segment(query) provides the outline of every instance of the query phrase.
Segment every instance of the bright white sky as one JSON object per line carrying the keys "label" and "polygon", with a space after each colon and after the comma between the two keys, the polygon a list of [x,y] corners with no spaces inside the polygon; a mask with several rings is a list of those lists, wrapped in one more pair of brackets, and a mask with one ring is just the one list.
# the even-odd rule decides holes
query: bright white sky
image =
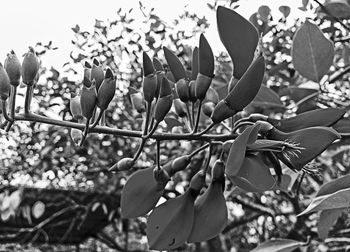
{"label": "bright white sky", "polygon": [[[6,55],[12,48],[20,58],[25,53],[30,45],[34,45],[38,42],[46,43],[52,39],[53,45],[58,47],[58,50],[50,52],[42,61],[45,66],[53,66],[58,69],[69,59],[69,54],[73,47],[70,42],[74,36],[71,28],[78,24],[84,30],[92,31],[95,18],[101,20],[113,19],[117,11],[120,7],[126,10],[134,8],[133,14],[136,19],[142,15],[139,6],[138,0],[62,0],[58,1],[36,0],[9,0],[11,1],[2,2],[0,12],[1,35],[0,42],[0,62],[4,62]],[[147,7],[154,7],[157,14],[165,21],[170,21],[182,13],[186,4],[189,11],[194,11],[200,16],[205,15],[212,25],[212,30],[205,32],[214,49],[217,37],[215,29],[215,13],[209,10],[205,2],[214,2],[209,0],[142,0],[143,5]],[[301,0],[241,0],[237,3],[241,6],[235,10],[247,18],[258,9],[259,5],[268,5],[276,16],[280,18],[281,14],[277,11],[280,5],[286,5],[291,6],[292,10],[289,20],[304,14],[296,8],[301,6]]]}

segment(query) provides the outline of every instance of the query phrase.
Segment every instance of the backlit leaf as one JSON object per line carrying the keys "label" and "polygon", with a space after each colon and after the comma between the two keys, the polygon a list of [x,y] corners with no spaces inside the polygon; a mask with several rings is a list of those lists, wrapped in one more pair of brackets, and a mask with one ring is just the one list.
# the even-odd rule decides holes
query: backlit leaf
{"label": "backlit leaf", "polygon": [[333,62],[334,52],[334,45],[330,40],[326,38],[320,29],[314,24],[307,20],[306,20],[304,24],[298,29],[295,35],[293,40],[292,51],[292,59],[295,69],[303,76],[315,82],[319,82],[321,79],[328,71]]}

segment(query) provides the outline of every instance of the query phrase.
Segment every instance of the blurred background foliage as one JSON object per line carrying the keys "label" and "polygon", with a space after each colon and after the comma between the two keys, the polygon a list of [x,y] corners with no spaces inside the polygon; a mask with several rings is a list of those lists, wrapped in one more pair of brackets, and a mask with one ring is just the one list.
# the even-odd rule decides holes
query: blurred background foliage
{"label": "blurred background foliage", "polygon": [[[111,127],[135,130],[141,130],[143,117],[132,108],[129,92],[130,88],[140,89],[142,80],[141,57],[143,51],[159,58],[166,68],[162,47],[166,46],[175,52],[190,72],[192,49],[198,44],[194,39],[210,25],[205,18],[186,11],[171,23],[167,23],[140,2],[139,7],[144,14],[143,27],[135,27],[132,10],[117,9],[115,20],[96,20],[92,32],[81,30],[78,23],[73,29],[72,43],[74,48],[62,72],[42,66],[40,79],[34,91],[33,111],[39,114],[65,120],[73,120],[68,107],[70,96],[78,91],[81,85],[77,71],[85,61],[91,62],[94,57],[105,67],[110,67],[117,76],[117,88],[115,98],[106,113],[106,124]],[[84,147],[76,147],[70,137],[69,129],[32,122],[16,122],[9,134],[0,133],[0,178],[2,185],[18,185],[113,192],[120,191],[130,172],[116,173],[107,172],[108,168],[123,157],[131,157],[137,148],[138,140],[99,134],[90,134]],[[303,1],[305,10],[311,8],[314,12],[313,20],[334,43],[336,53],[326,81],[315,83],[303,78],[293,67],[291,57],[291,43],[296,30],[304,20],[295,20],[291,26],[287,24],[288,15],[286,10],[283,18],[277,20],[267,11],[260,8],[249,18],[261,34],[260,49],[265,57],[267,68],[264,80],[265,86],[251,105],[246,109],[245,113],[260,113],[279,118],[287,117],[316,108],[340,107],[349,109],[350,103],[350,58],[349,31],[328,15],[314,2]],[[299,198],[294,196],[298,183],[292,184],[289,192],[278,190],[254,194],[235,194],[228,192],[229,223],[223,234],[212,240],[204,247],[189,245],[182,250],[213,251],[247,251],[263,241],[272,237],[285,237],[304,241],[308,235],[313,239],[309,251],[346,251],[343,243],[335,241],[328,243],[319,239],[315,231],[317,216],[310,218],[296,218],[296,214],[305,208],[312,196],[324,182],[348,173],[350,166],[350,153],[349,140],[344,139],[315,160],[316,169],[306,176],[298,192]],[[226,94],[232,68],[227,52],[216,54],[215,78],[212,84],[221,98]],[[145,219],[141,218],[130,222],[128,234],[130,249],[146,250],[145,229]],[[168,141],[162,144],[161,158],[162,162],[190,152],[199,143]],[[200,168],[204,154],[192,162],[191,169],[176,176],[168,189],[170,193],[181,193],[187,185],[188,178]],[[149,142],[135,167],[139,168],[152,166],[155,160],[155,142]],[[105,229],[122,244],[125,240],[125,222],[117,220]],[[335,225],[331,236],[349,236],[350,232],[346,230],[349,215],[345,212]],[[214,11],[219,3],[236,9],[240,1],[215,1],[207,5]],[[38,43],[35,48],[40,56],[55,49],[54,45]],[[102,244],[88,241],[85,245],[87,250],[105,250]],[[342,19],[343,23],[349,24],[348,17],[339,11],[331,14]],[[180,29],[182,22],[186,22],[186,30]],[[343,126],[350,121],[349,117],[344,119]],[[19,98],[24,99],[23,92],[19,91]],[[178,126],[171,131],[181,131]],[[279,214],[282,207],[284,214]]]}

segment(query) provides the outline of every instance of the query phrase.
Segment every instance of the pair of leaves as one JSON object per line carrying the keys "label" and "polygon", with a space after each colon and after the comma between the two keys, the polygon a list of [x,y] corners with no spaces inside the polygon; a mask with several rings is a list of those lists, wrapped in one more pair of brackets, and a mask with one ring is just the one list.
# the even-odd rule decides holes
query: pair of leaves
{"label": "pair of leaves", "polygon": [[318,229],[319,237],[323,239],[327,237],[329,230],[333,224],[343,211],[349,207],[350,193],[350,174],[349,174],[342,177],[329,182],[323,185],[317,193],[315,197],[307,208],[301,213],[298,215],[302,215],[317,211],[322,211],[319,220],[318,225]]}

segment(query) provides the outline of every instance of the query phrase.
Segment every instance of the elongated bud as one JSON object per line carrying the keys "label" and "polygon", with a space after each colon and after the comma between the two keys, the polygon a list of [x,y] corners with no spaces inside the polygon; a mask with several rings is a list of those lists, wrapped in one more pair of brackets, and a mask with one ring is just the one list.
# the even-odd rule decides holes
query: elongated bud
{"label": "elongated bud", "polygon": [[163,65],[162,64],[158,58],[154,57],[153,60],[153,65],[155,69],[157,72],[164,71]]}
{"label": "elongated bud", "polygon": [[164,184],[165,186],[170,179],[170,177],[166,170],[161,168],[160,170],[158,167],[155,167],[153,171],[153,174],[154,178],[158,185],[158,190],[163,190],[164,188]]}
{"label": "elongated bud", "polygon": [[81,93],[80,102],[83,116],[89,119],[92,117],[94,109],[96,105],[97,99],[97,95],[95,85],[93,81],[93,83],[90,87],[86,87],[84,84]]}
{"label": "elongated bud", "polygon": [[107,108],[109,104],[112,100],[114,96],[116,88],[116,81],[112,72],[109,68],[108,68],[106,72],[105,77],[99,89],[98,88],[97,99],[97,106],[102,110],[108,109]]}
{"label": "elongated bud", "polygon": [[225,180],[225,165],[223,161],[221,160],[217,160],[214,165],[211,172],[212,176],[212,180],[215,181],[224,182]]}
{"label": "elongated bud", "polygon": [[11,85],[16,86],[18,86],[20,83],[21,71],[21,64],[14,51],[13,50],[8,54],[7,55],[7,59],[6,57],[4,67],[7,73],[10,80]]}
{"label": "elongated bud", "polygon": [[203,104],[202,107],[202,111],[206,116],[211,117],[212,114],[215,108],[215,104],[212,102],[207,102]]}
{"label": "elongated bud", "polygon": [[22,64],[22,77],[23,83],[30,86],[34,84],[37,73],[38,75],[39,67],[39,62],[38,58],[35,53],[34,49],[31,47],[29,47],[29,51],[24,55],[24,58]]}
{"label": "elongated bud", "polygon": [[183,117],[187,116],[186,108],[186,104],[183,102],[178,98],[177,98],[173,100],[174,102],[175,111],[178,116],[182,118]]}
{"label": "elongated bud", "polygon": [[156,72],[157,84],[156,90],[155,92],[155,96],[156,98],[159,97],[160,90],[160,86],[161,88],[163,78],[167,78],[165,77],[166,75],[164,71],[160,71],[162,72]]}
{"label": "elongated bud", "polygon": [[207,90],[208,90],[211,83],[212,79],[211,77],[208,77],[200,73],[197,76],[197,78],[195,84],[195,97],[196,95],[197,99],[202,100],[206,97]]}
{"label": "elongated bud", "polygon": [[148,55],[146,54],[148,53],[143,52],[143,71],[144,77],[149,76],[147,75],[154,74],[155,72],[155,71],[152,61]]}
{"label": "elongated bud", "polygon": [[143,78],[143,84],[142,84],[144,99],[149,103],[151,103],[155,97],[156,92],[157,88],[157,79],[155,74],[149,74]]}
{"label": "elongated bud", "polygon": [[193,50],[192,54],[191,71],[191,78],[192,80],[196,80],[199,70],[199,58],[198,53],[199,55],[199,51],[198,47],[195,47]]}
{"label": "elongated bud", "polygon": [[203,187],[205,183],[205,175],[206,175],[203,170],[201,170],[195,174],[192,178],[190,182],[190,189],[191,189],[198,195],[200,191]]}
{"label": "elongated bud", "polygon": [[189,101],[190,97],[190,93],[189,86],[186,80],[184,79],[180,79],[176,84],[176,91],[179,98],[182,102],[187,103]]}
{"label": "elongated bud", "polygon": [[134,166],[135,162],[133,158],[124,158],[120,160],[117,163],[117,171],[125,171],[130,169]]}
{"label": "elongated bud", "polygon": [[104,79],[105,79],[104,72],[101,66],[100,65],[99,61],[96,59],[93,60],[93,65],[91,69],[90,79],[93,80],[95,80],[95,83],[97,91],[98,91]]}
{"label": "elongated bud", "polygon": [[2,100],[6,100],[8,98],[10,91],[10,80],[7,73],[6,72],[1,63],[0,64],[0,97]]}
{"label": "elongated bud", "polygon": [[130,95],[131,101],[131,102],[133,106],[137,111],[139,113],[141,113],[145,111],[145,108],[144,99],[141,93],[139,92],[135,93],[134,93]]}
{"label": "elongated bud", "polygon": [[167,48],[165,47],[163,47],[164,54],[167,62],[173,75],[176,82],[180,80],[181,79],[186,79],[186,72],[184,67],[181,62],[176,55]]}
{"label": "elongated bud", "polygon": [[155,120],[158,122],[162,121],[171,108],[172,104],[172,95],[170,86],[168,80],[165,78],[163,78],[162,85],[160,91],[160,96],[158,100],[155,108],[155,112],[154,117],[155,115]]}
{"label": "elongated bud", "polygon": [[84,64],[84,75],[83,82],[84,86],[89,87],[92,85],[91,78],[91,68],[92,68],[90,64],[86,61]]}
{"label": "elongated bud", "polygon": [[190,81],[189,86],[190,99],[188,99],[192,102],[196,102],[197,100],[197,98],[195,92],[196,86],[195,88],[196,84],[195,81],[191,80],[193,81]]}
{"label": "elongated bud", "polygon": [[186,169],[186,168],[191,162],[191,157],[190,155],[186,155],[177,158],[172,161],[171,165],[170,176],[171,176],[177,172]]}
{"label": "elongated bud", "polygon": [[212,111],[211,117],[212,121],[216,124],[219,123],[236,114],[239,111],[233,110],[227,105],[227,104],[225,100],[221,100],[215,107],[213,113]]}
{"label": "elongated bud", "polygon": [[80,143],[82,138],[82,134],[81,130],[80,130],[73,128],[72,127],[70,134],[72,140],[77,147]]}
{"label": "elongated bud", "polygon": [[80,100],[81,99],[79,95],[75,95],[77,96],[71,96],[70,103],[70,110],[72,115],[74,119],[78,120],[83,119],[82,111],[81,107]]}

